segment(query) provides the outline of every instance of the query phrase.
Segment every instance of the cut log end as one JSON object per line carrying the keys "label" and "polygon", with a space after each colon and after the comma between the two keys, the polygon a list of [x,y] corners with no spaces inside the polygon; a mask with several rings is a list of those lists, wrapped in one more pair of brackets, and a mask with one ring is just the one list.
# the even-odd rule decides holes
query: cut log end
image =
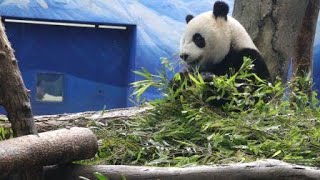
{"label": "cut log end", "polygon": [[37,135],[28,135],[0,142],[0,172],[11,172],[30,168],[31,167],[40,167],[50,165],[67,163],[78,160],[88,159],[94,157],[98,149],[97,139],[93,132],[86,128],[80,128],[76,127],[69,129],[63,129],[41,133]]}

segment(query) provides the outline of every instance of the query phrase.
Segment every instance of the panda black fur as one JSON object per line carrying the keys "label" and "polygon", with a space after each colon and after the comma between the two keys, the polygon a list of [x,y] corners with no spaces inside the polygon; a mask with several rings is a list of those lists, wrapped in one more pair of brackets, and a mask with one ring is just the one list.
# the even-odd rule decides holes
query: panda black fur
{"label": "panda black fur", "polygon": [[200,73],[210,73],[218,76],[228,74],[231,67],[236,71],[242,66],[244,56],[249,57],[253,60],[254,67],[253,72],[257,74],[261,78],[267,80],[271,79],[270,74],[264,61],[261,56],[259,51],[245,29],[237,20],[232,17],[227,15],[229,11],[229,6],[224,2],[218,1],[214,4],[213,11],[203,13],[195,17],[191,15],[186,16],[187,28],[181,40],[180,47],[180,57],[186,62],[189,71],[197,67]]}

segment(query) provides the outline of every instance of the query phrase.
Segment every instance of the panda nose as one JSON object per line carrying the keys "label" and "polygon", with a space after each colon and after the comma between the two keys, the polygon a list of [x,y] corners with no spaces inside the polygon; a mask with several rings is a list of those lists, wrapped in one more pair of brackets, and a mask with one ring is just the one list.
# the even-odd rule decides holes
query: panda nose
{"label": "panda nose", "polygon": [[182,53],[184,54],[180,54],[180,57],[184,60],[188,60],[186,59],[190,56],[188,54]]}

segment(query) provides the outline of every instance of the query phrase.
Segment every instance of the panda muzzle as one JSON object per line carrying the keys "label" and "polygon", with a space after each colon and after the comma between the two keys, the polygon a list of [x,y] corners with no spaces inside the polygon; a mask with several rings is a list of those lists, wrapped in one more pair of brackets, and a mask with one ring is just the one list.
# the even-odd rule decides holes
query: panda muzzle
{"label": "panda muzzle", "polygon": [[188,59],[189,55],[185,53],[181,54],[180,53],[180,58],[184,60],[185,61]]}

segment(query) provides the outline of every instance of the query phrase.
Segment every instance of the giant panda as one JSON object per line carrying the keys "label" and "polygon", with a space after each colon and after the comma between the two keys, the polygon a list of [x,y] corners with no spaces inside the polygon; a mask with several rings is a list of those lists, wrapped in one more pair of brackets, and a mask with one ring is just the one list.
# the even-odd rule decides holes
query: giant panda
{"label": "giant panda", "polygon": [[[262,79],[269,81],[271,81],[270,73],[259,51],[243,26],[234,18],[227,15],[229,11],[229,7],[224,1],[216,1],[213,7],[213,11],[205,12],[194,17],[193,15],[187,15],[185,19],[187,24],[186,29],[181,39],[180,46],[180,56],[187,66],[186,70],[179,74],[185,74],[185,72],[189,72],[196,68],[204,77],[205,80],[210,79],[213,75],[220,76],[230,74],[230,69],[233,69],[235,72],[239,70],[243,63],[243,59],[245,56],[251,58],[253,61],[254,66],[252,70],[258,76]],[[217,101],[213,104],[220,105],[226,102]]]}
{"label": "giant panda", "polygon": [[213,7],[213,11],[203,13],[197,16],[187,15],[186,20],[187,25],[185,32],[182,36],[180,46],[180,56],[186,63],[189,69],[198,67],[200,72],[209,72],[219,76],[224,75],[229,73],[230,67],[236,71],[242,66],[244,56],[250,57],[253,61],[254,67],[254,72],[261,78],[268,80],[270,80],[270,74],[264,61],[259,51],[243,26],[234,18],[227,15],[229,11],[229,7],[225,2],[217,1]]}

